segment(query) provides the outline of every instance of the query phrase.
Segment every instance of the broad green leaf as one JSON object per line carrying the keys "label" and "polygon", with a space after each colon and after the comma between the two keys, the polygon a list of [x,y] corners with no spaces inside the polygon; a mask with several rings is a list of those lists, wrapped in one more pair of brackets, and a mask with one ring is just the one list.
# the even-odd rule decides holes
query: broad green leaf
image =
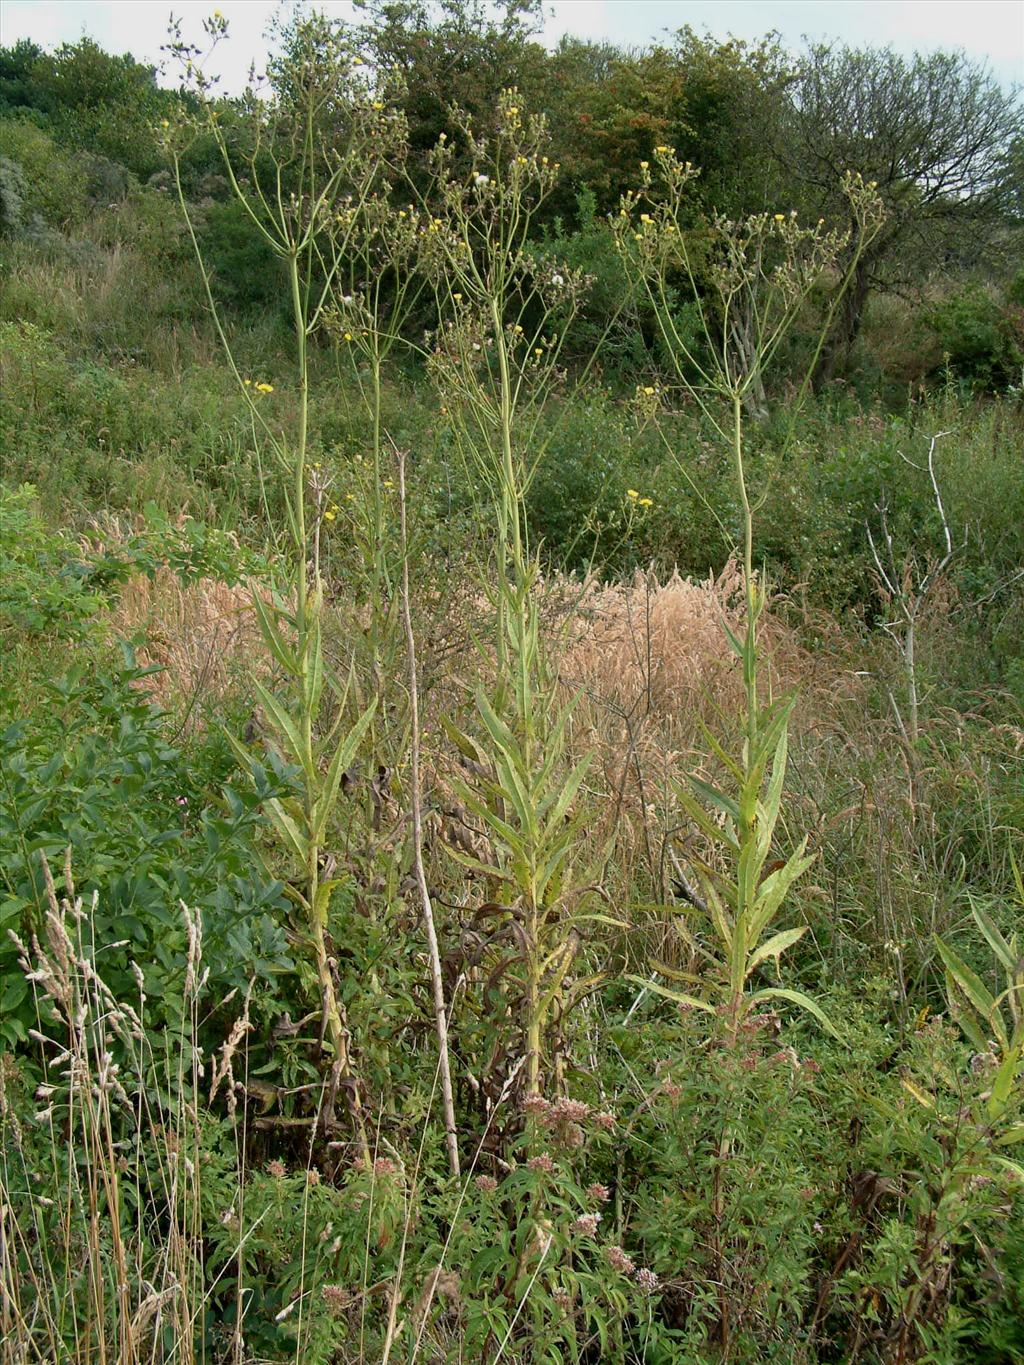
{"label": "broad green leaf", "polygon": [[756,967],[769,958],[775,958],[777,966],[782,953],[804,936],[809,927],[805,925],[799,927],[779,932],[773,936],[757,949],[750,957],[748,963],[748,975],[754,971]]}
{"label": "broad green leaf", "polygon": [[300,830],[298,824],[285,810],[280,800],[272,798],[265,804],[273,824],[304,867],[307,863],[309,850],[308,841]]}
{"label": "broad green leaf", "polygon": [[748,924],[749,942],[754,945],[771,922],[792,886],[814,863],[814,855],[804,855],[803,851],[806,846],[806,837],[782,867],[769,874],[760,884],[752,913]]}

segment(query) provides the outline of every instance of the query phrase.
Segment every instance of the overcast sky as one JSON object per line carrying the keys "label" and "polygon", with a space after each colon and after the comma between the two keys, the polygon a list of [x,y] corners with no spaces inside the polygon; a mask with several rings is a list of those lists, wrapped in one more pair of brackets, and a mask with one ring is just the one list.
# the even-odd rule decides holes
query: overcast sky
{"label": "overcast sky", "polygon": [[[776,29],[789,47],[798,47],[802,36],[836,39],[851,44],[891,44],[903,53],[960,47],[973,57],[986,60],[1005,85],[1024,81],[1024,0],[551,0],[546,5],[545,40],[550,46],[565,33],[637,47],[686,24],[721,37],[758,38]],[[231,42],[220,50],[217,64],[225,91],[242,89],[251,62],[261,68],[268,50],[262,36],[278,4],[272,0],[180,0],[4,0],[0,6],[0,39],[8,45],[27,37],[46,47],[88,34],[108,50],[132,53],[137,59],[158,65],[170,11],[183,18],[185,36],[200,36],[201,19],[218,7],[230,23]],[[313,6],[349,19],[353,14],[349,0],[324,0]]]}

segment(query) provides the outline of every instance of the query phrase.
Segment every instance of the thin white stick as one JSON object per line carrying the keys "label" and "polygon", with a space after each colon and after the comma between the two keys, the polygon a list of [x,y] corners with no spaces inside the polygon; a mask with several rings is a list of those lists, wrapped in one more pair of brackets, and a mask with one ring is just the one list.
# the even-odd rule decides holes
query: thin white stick
{"label": "thin white stick", "polygon": [[402,565],[402,601],[409,672],[411,735],[411,807],[414,867],[421,903],[430,959],[447,1151],[452,1175],[458,1178],[460,1170],[448,1041],[448,1030],[439,947],[423,860],[422,820],[420,776],[420,742],[416,656],[410,608],[405,473],[405,452],[396,448],[398,464]]}

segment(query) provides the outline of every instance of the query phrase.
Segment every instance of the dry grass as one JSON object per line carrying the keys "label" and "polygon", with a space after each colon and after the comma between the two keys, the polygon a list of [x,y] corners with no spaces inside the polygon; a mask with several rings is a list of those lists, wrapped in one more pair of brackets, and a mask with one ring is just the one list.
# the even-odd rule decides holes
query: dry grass
{"label": "dry grass", "polygon": [[144,685],[154,700],[171,710],[184,704],[192,725],[200,724],[206,702],[224,699],[243,670],[263,669],[267,657],[252,602],[254,586],[246,581],[233,586],[205,577],[185,586],[173,571],[162,566],[152,578],[138,573],[127,580],[109,617],[109,625],[122,637],[142,640],[137,649],[138,662],[145,667],[156,666],[162,670],[146,679]]}

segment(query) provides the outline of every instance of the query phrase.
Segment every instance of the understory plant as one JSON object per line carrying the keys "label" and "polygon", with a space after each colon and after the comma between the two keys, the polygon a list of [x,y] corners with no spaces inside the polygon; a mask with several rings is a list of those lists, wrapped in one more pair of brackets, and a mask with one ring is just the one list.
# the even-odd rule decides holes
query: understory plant
{"label": "understory plant", "polygon": [[[490,1090],[522,1071],[519,1087],[528,1097],[565,1088],[562,1052],[567,1018],[598,980],[579,967],[591,925],[610,916],[592,906],[599,889],[581,854],[579,831],[584,816],[575,803],[587,770],[587,759],[571,762],[568,731],[573,707],[560,696],[540,618],[540,569],[526,534],[525,501],[541,455],[540,427],[551,396],[567,382],[559,360],[587,284],[581,272],[526,251],[532,221],[556,183],[558,166],[548,159],[545,120],[527,113],[516,90],[505,90],[498,101],[498,136],[491,142],[476,134],[466,115],[455,114],[453,141],[444,133],[433,152],[437,214],[426,223],[423,258],[437,293],[439,321],[428,363],[448,422],[466,462],[467,477],[475,474],[489,494],[495,551],[483,589],[494,601],[494,635],[480,647],[481,671],[494,680],[475,691],[477,738],[450,718],[445,726],[473,777],[455,779],[460,801],[484,840],[475,851],[451,845],[452,856],[474,873],[489,894],[473,913],[488,938],[488,951],[479,965],[488,1020],[484,1043],[498,1069],[482,1078]],[[508,1029],[509,1012],[522,1041],[514,1050],[498,1034]]]}

